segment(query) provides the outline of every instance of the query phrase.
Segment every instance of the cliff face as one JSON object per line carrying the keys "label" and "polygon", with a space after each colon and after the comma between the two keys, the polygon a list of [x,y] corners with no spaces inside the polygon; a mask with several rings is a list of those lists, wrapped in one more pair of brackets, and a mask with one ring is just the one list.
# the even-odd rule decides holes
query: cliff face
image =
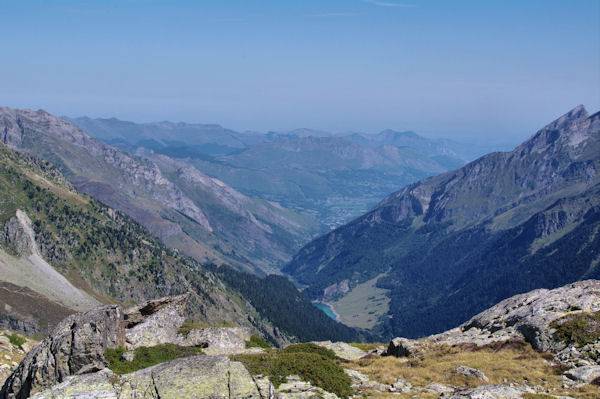
{"label": "cliff face", "polygon": [[[398,335],[415,335],[436,332],[467,319],[475,313],[510,295],[538,287],[549,288],[582,278],[596,276],[599,245],[597,238],[600,184],[600,114],[589,115],[583,107],[579,106],[542,129],[511,152],[486,155],[458,169],[414,183],[387,197],[371,212],[306,245],[283,270],[309,286],[307,293],[318,299],[328,286],[350,278],[352,288],[383,273],[376,286],[387,289],[391,302],[387,319],[381,319],[380,329]],[[431,310],[431,321],[416,315],[421,306]]]}
{"label": "cliff face", "polygon": [[289,259],[294,251],[320,228],[317,223],[309,217],[243,195],[222,183],[203,174],[196,169],[166,157],[144,158],[129,155],[94,139],[72,125],[43,111],[17,110],[0,107],[0,140],[9,146],[47,160],[56,165],[79,190],[131,216],[169,244],[200,260],[221,263],[225,262],[248,270],[273,270]]}

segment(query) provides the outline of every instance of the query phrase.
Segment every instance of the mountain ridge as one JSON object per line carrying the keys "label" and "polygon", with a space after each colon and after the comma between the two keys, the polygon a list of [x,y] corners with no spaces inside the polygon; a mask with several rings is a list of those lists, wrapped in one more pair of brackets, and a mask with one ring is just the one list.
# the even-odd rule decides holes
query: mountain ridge
{"label": "mountain ridge", "polygon": [[[536,284],[547,288],[584,277],[597,276],[598,270],[593,265],[600,249],[596,235],[598,229],[600,150],[600,114],[588,115],[584,108],[579,106],[537,132],[512,152],[488,154],[458,169],[422,180],[388,196],[372,211],[306,245],[283,270],[307,286],[306,294],[318,300],[328,286],[347,280],[352,289],[382,273],[375,286],[388,291],[391,302],[384,318],[379,319],[379,330],[398,335],[415,335],[431,333],[465,320],[483,306],[523,290],[538,288]],[[432,311],[427,321],[415,314],[415,305]],[[579,255],[569,264],[563,263],[569,246]],[[544,263],[551,265],[545,276],[539,274]],[[334,303],[346,294],[337,293]]]}

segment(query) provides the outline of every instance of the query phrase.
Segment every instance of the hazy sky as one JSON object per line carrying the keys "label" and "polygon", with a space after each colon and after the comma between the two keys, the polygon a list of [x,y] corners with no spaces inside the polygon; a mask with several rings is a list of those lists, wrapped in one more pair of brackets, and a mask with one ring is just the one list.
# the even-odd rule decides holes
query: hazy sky
{"label": "hazy sky", "polygon": [[525,138],[546,123],[582,102],[591,113],[600,110],[600,0],[528,1],[416,1],[370,0],[224,1],[0,1],[0,105],[23,108],[43,108],[57,115],[107,117],[138,121],[169,120],[220,124],[238,130],[271,130],[307,127],[335,131],[377,131],[384,128],[411,129],[423,135],[496,140]]}

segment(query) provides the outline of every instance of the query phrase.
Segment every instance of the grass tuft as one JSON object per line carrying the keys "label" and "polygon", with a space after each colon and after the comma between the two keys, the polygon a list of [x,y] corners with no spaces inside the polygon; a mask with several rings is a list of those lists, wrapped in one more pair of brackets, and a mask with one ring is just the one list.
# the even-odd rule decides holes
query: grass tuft
{"label": "grass tuft", "polygon": [[250,340],[246,342],[246,348],[250,348],[255,347],[268,349],[270,346],[268,343],[261,338],[254,335],[251,335]]}

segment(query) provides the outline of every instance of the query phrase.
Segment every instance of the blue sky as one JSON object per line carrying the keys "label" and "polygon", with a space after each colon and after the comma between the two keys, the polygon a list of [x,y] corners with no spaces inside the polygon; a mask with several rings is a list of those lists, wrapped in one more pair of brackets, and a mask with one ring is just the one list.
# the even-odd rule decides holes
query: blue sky
{"label": "blue sky", "polygon": [[3,39],[0,49],[0,105],[23,108],[43,108],[57,115],[107,117],[138,121],[169,120],[220,124],[238,130],[277,130],[305,127],[335,131],[377,131],[385,128],[410,129],[427,136],[488,140],[521,140],[552,119],[583,102],[591,113],[600,110],[600,1],[459,1],[325,0],[271,1],[0,1],[0,33]]}

